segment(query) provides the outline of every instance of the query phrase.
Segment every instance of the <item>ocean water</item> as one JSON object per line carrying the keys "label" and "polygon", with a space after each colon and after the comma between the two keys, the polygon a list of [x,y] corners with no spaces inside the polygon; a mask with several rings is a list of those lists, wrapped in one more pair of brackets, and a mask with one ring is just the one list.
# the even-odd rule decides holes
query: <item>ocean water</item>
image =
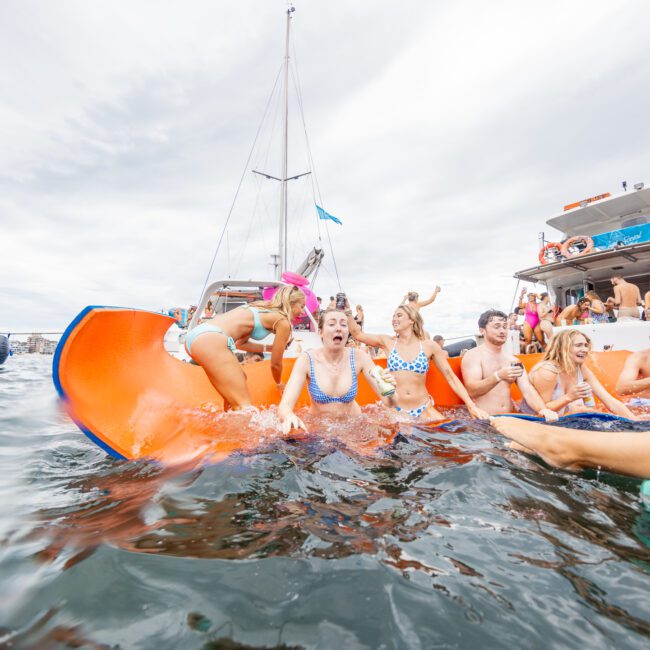
{"label": "ocean water", "polygon": [[549,469],[542,462],[508,449],[505,441],[486,425],[465,420],[443,428],[403,427],[395,443],[370,454],[351,449],[334,435],[297,440],[268,439],[257,452],[235,455],[216,465],[166,469],[150,464],[112,460],[86,439],[61,410],[51,380],[51,356],[25,355],[9,358],[0,373],[0,648],[504,648],[647,648],[650,640],[650,518],[639,502],[639,481],[596,472],[571,473]]}

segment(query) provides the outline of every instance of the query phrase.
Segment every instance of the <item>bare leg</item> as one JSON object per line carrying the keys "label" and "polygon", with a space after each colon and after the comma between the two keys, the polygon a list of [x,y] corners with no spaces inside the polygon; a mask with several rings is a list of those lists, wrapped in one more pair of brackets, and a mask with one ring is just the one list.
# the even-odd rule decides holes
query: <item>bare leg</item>
{"label": "bare leg", "polygon": [[559,427],[552,427],[536,422],[507,417],[498,417],[491,420],[492,425],[502,434],[540,455],[549,464],[563,469],[575,465],[582,467],[601,467],[608,470],[640,478],[650,478],[650,434],[643,432],[617,432],[585,431]]}
{"label": "bare leg", "polygon": [[541,320],[539,326],[542,333],[545,337],[546,341],[544,345],[552,338],[553,334],[553,327],[552,323],[548,320]]}
{"label": "bare leg", "polygon": [[251,400],[247,386],[246,377],[235,355],[228,348],[226,339],[222,334],[207,332],[195,339],[192,345],[192,358],[201,365],[212,384],[224,399],[224,407],[228,402],[232,409],[237,410],[251,405]]}
{"label": "bare leg", "polygon": [[534,332],[535,338],[539,341],[541,348],[542,351],[544,351],[545,345],[545,341],[544,336],[542,332],[541,325],[541,320],[539,324],[535,327]]}
{"label": "bare leg", "polygon": [[533,331],[528,322],[524,322],[522,328],[522,330],[524,337],[526,345],[530,344],[532,340],[533,335]]}

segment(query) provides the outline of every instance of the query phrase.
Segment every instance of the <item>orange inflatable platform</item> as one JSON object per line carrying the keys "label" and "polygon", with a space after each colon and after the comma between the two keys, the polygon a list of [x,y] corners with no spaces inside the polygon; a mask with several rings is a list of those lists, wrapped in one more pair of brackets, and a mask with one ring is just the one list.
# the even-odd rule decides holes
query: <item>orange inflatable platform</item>
{"label": "orange inflatable platform", "polygon": [[[139,310],[107,307],[87,307],[71,323],[60,340],[53,361],[53,381],[67,411],[78,426],[89,438],[112,456],[121,459],[153,458],[166,463],[176,463],[195,458],[203,453],[219,458],[238,450],[253,448],[260,442],[260,436],[251,436],[233,412],[223,417],[223,402],[200,367],[174,358],[163,347],[164,336],[174,320],[162,314]],[[279,403],[280,395],[271,377],[268,361],[244,366],[253,403],[262,407]],[[608,390],[612,391],[628,352],[595,353],[591,366]],[[462,404],[433,364],[427,376],[427,386],[437,405],[447,407]],[[362,405],[377,402],[376,395],[361,375],[357,400]],[[540,355],[526,355],[521,358],[528,370],[539,360]],[[287,380],[294,362],[288,358],[284,363],[283,382]],[[454,370],[460,378],[460,359],[449,359]],[[301,395],[298,406],[308,405],[306,388]],[[515,399],[521,398],[515,386],[512,393]],[[377,441],[377,445],[387,443],[385,437]]]}

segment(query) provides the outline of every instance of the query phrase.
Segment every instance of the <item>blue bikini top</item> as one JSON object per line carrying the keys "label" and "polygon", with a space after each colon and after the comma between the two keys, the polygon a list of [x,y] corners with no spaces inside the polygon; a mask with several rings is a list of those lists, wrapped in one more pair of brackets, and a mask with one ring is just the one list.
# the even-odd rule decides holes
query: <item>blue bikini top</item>
{"label": "blue bikini top", "polygon": [[249,337],[250,338],[256,340],[262,340],[272,333],[262,325],[259,313],[267,313],[271,310],[260,309],[250,305],[242,305],[242,307],[251,311],[254,321],[254,327]]}
{"label": "blue bikini top", "polygon": [[396,345],[397,341],[395,341],[392,349],[387,361],[387,369],[392,372],[397,371],[410,371],[419,374],[427,374],[429,367],[429,360],[423,349],[422,343],[420,340],[420,352],[413,361],[407,362],[399,355],[396,349]]}
{"label": "blue bikini top", "polygon": [[358,382],[354,359],[354,349],[350,348],[350,363],[352,375],[352,383],[350,388],[347,393],[340,397],[333,397],[328,395],[321,390],[316,380],[315,375],[314,361],[310,353],[306,352],[310,362],[310,380],[307,387],[312,400],[317,403],[321,404],[334,403],[350,403],[355,399],[358,387]]}

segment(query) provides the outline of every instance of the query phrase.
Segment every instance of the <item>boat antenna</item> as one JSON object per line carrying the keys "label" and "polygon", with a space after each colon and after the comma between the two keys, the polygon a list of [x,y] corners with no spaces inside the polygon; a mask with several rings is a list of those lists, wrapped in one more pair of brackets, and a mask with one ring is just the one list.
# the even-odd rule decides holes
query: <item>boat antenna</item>
{"label": "boat antenna", "polygon": [[287,269],[287,207],[288,201],[287,192],[288,156],[288,86],[289,64],[290,27],[291,15],[295,10],[294,5],[289,5],[286,14],[286,25],[285,52],[283,68],[283,135],[282,164],[280,184],[280,204],[279,243],[279,256],[277,272],[277,279],[280,280],[283,272]]}

